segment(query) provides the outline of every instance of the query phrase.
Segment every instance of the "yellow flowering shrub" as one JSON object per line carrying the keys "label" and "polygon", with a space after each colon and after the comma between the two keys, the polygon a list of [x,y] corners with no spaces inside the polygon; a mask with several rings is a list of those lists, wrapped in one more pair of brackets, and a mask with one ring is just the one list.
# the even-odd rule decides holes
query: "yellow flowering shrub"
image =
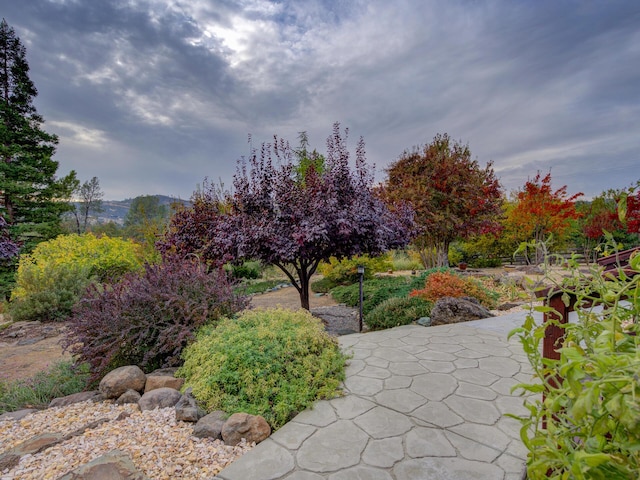
{"label": "yellow flowering shrub", "polygon": [[104,236],[97,238],[91,233],[80,235],[62,235],[52,240],[40,243],[31,254],[21,255],[16,277],[16,285],[11,295],[10,312],[14,320],[39,320],[44,321],[59,320],[66,317],[86,287],[93,281],[106,282],[115,280],[127,272],[140,270],[144,263],[142,248],[134,241]]}

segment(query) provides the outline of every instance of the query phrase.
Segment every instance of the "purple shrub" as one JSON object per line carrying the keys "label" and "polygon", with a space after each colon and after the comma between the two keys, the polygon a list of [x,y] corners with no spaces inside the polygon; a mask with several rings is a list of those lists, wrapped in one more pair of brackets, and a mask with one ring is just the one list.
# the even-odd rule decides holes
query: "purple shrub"
{"label": "purple shrub", "polygon": [[102,284],[92,285],[77,305],[70,320],[69,332],[63,343],[64,348],[76,356],[79,363],[86,362],[90,365],[89,383],[95,382],[112,369],[129,364],[137,365],[145,371],[179,365],[181,351],[195,336],[196,330],[203,325],[217,322],[221,317],[231,315],[245,308],[247,303],[246,299],[234,293],[230,282],[222,271],[207,272],[205,267],[198,262],[181,260],[169,256],[162,265],[147,265],[143,274],[127,274],[117,283],[112,285]]}

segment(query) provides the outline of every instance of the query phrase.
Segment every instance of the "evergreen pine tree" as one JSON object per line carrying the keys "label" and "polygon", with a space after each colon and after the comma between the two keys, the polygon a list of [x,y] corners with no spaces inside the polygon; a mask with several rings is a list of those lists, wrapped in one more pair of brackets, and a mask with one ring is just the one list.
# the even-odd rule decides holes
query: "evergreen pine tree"
{"label": "evergreen pine tree", "polygon": [[28,250],[38,242],[54,237],[60,232],[60,215],[72,207],[64,199],[70,198],[72,188],[78,184],[74,172],[61,179],[55,178],[59,162],[52,160],[58,138],[41,130],[43,120],[32,103],[38,91],[29,77],[29,66],[26,59],[26,49],[4,18],[0,24],[0,213],[9,225],[14,237],[23,242],[23,250]]}

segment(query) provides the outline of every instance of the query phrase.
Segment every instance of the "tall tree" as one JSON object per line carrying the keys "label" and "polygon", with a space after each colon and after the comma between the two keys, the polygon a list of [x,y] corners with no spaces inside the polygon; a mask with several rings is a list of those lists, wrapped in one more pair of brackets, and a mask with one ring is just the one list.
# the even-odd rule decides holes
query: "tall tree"
{"label": "tall tree", "polygon": [[[516,232],[521,241],[535,240],[537,244],[544,242],[551,233],[559,244],[571,228],[571,220],[579,218],[580,214],[576,211],[575,200],[583,194],[579,193],[569,196],[567,192],[567,185],[563,186],[557,190],[553,190],[551,184],[551,172],[547,173],[543,178],[539,171],[534,178],[527,181],[522,189],[516,192],[515,196],[516,204],[511,212],[507,222],[512,230]],[[537,248],[535,262],[542,262],[541,251]]]}
{"label": "tall tree", "polygon": [[[0,212],[16,235],[28,234],[28,238],[40,240],[49,238],[58,234],[61,214],[71,209],[69,203],[57,200],[69,198],[75,181],[75,171],[62,179],[55,178],[59,163],[52,159],[58,138],[41,130],[43,120],[32,103],[37,91],[29,76],[29,66],[26,59],[26,50],[14,31],[4,19],[0,23]],[[32,245],[33,241],[26,241],[26,247]]]}
{"label": "tall tree", "polygon": [[322,168],[306,168],[301,180],[300,157],[284,140],[276,138],[273,144],[263,144],[259,152],[253,151],[248,163],[240,163],[234,179],[234,193],[221,196],[217,189],[207,188],[193,197],[194,206],[175,215],[161,249],[182,254],[196,253],[204,260],[214,264],[238,259],[257,259],[280,268],[290,280],[299,293],[302,307],[309,309],[309,282],[320,261],[335,257],[342,258],[365,253],[378,254],[388,249],[406,245],[413,216],[407,209],[394,216],[372,192],[373,174],[366,164],[364,143],[361,138],[356,149],[355,171],[351,171],[349,164],[350,155],[346,146],[347,132],[342,133],[337,122],[327,142],[327,154]]}
{"label": "tall tree", "polygon": [[86,232],[89,216],[103,211],[102,203],[103,193],[100,187],[98,178],[94,176],[77,188],[75,193],[79,201],[79,205],[74,208],[73,212],[75,217],[77,228],[77,233],[81,233]]}
{"label": "tall tree", "polygon": [[497,220],[501,212],[501,188],[490,163],[482,169],[476,160],[472,160],[469,147],[451,140],[447,134],[437,134],[430,144],[406,151],[387,169],[388,179],[382,190],[383,197],[390,201],[408,202],[414,209],[417,223],[421,230],[414,242],[419,251],[425,267],[448,266],[448,246],[454,240],[498,230],[500,226]]}

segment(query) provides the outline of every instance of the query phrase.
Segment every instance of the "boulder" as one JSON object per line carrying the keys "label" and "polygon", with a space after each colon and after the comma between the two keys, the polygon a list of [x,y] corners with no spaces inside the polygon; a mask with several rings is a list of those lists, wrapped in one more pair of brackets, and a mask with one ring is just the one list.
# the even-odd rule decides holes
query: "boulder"
{"label": "boulder", "polygon": [[108,399],[117,398],[128,390],[143,391],[146,381],[146,376],[142,370],[136,366],[122,366],[108,373],[101,381],[99,385],[100,392]]}
{"label": "boulder", "polygon": [[94,402],[98,402],[104,400],[104,396],[101,392],[97,390],[92,390],[94,391],[81,392],[53,399],[49,404],[49,408],[58,407],[64,407],[72,404],[90,400]]}
{"label": "boulder", "polygon": [[224,424],[221,433],[224,443],[227,445],[236,446],[243,438],[248,442],[253,442],[258,443],[269,437],[271,433],[271,428],[264,418],[260,416],[256,416],[245,413],[234,413]]}
{"label": "boulder", "polygon": [[196,401],[192,394],[192,390],[190,386],[184,393],[178,402],[175,406],[176,414],[176,421],[196,422],[201,418],[205,416],[206,412],[196,405]]}
{"label": "boulder", "polygon": [[6,412],[0,415],[0,421],[16,421],[20,420],[30,414],[39,411],[36,409],[26,408],[28,409],[23,409],[11,412]]}
{"label": "boulder", "polygon": [[477,299],[469,297],[463,297],[459,298],[451,297],[443,297],[437,300],[431,311],[431,326],[457,323],[492,317],[491,312],[480,304]]}
{"label": "boulder", "polygon": [[221,433],[227,417],[225,412],[218,410],[206,415],[198,420],[194,427],[193,432],[194,436],[201,438],[209,437],[215,439],[222,439]]}
{"label": "boulder", "polygon": [[135,390],[129,389],[120,396],[115,402],[117,405],[121,405],[133,403],[138,403],[141,398],[141,394]]}
{"label": "boulder", "polygon": [[151,375],[147,375],[144,391],[148,392],[152,390],[165,387],[174,389],[178,390],[182,387],[184,383],[184,379],[180,378],[176,378],[172,375],[153,375],[149,374]]}
{"label": "boulder", "polygon": [[175,406],[182,396],[180,392],[174,389],[166,387],[163,387],[144,393],[138,402],[141,411],[150,410],[157,408],[166,408]]}
{"label": "boulder", "polygon": [[136,469],[128,454],[118,450],[113,450],[85,464],[80,466],[58,479],[59,480],[148,480],[148,477]]}

